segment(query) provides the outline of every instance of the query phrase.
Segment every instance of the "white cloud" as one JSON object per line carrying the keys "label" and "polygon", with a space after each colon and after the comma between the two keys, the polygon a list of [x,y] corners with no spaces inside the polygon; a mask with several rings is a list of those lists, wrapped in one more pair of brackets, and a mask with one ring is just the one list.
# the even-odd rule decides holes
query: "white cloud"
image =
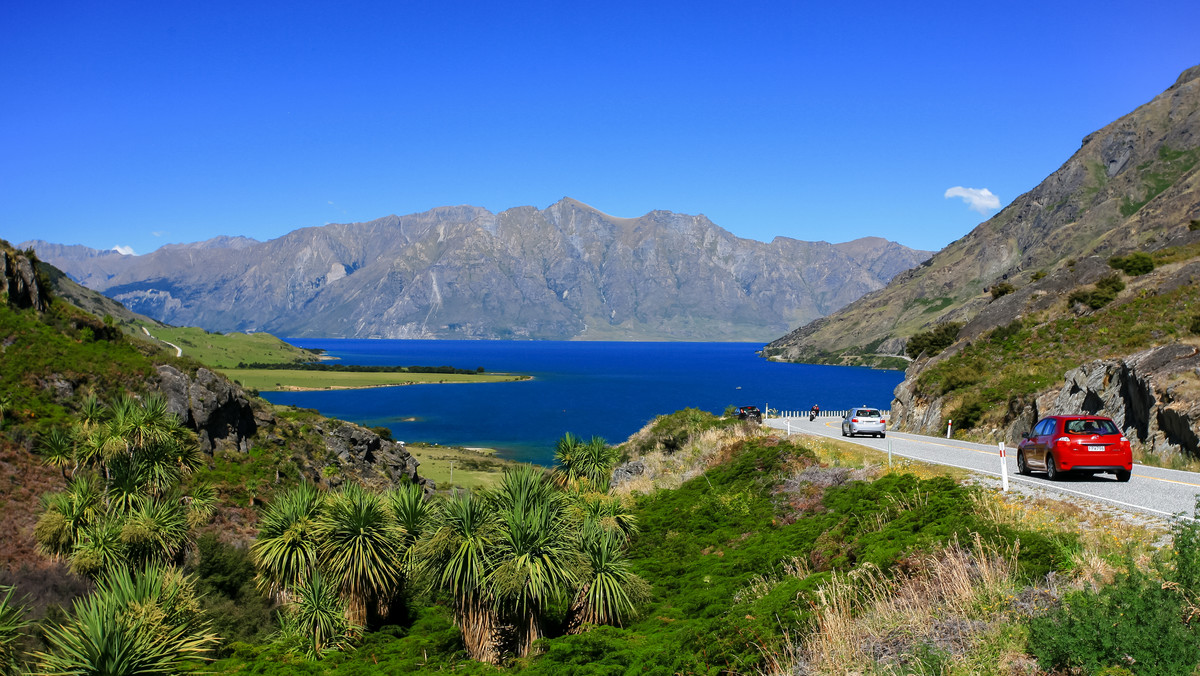
{"label": "white cloud", "polygon": [[957,197],[963,199],[970,209],[983,214],[1000,207],[1000,199],[986,188],[982,189],[966,188],[957,186],[946,190],[943,198]]}
{"label": "white cloud", "polygon": [[126,255],[137,255],[133,248],[128,246],[115,245],[111,249],[121,254]]}

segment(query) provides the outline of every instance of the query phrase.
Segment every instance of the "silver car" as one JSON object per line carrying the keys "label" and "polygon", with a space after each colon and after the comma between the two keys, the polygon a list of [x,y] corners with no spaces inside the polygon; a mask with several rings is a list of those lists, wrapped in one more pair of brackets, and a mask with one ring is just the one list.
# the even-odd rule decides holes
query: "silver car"
{"label": "silver car", "polygon": [[868,434],[882,438],[885,437],[886,420],[878,409],[862,407],[852,409],[844,416],[841,427],[842,436],[854,436],[860,434]]}

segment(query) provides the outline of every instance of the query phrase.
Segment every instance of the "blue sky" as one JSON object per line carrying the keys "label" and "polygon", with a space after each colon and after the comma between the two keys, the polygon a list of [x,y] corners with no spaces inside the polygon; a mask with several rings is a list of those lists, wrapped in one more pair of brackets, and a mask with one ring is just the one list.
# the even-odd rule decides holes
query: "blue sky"
{"label": "blue sky", "polygon": [[495,211],[573,197],[615,216],[632,217],[657,209],[704,215],[739,236],[768,241],[775,236],[838,242],[872,234],[933,251],[958,238],[996,211],[987,199],[973,210],[967,198],[987,189],[996,208],[1037,185],[1078,149],[1081,138],[1150,100],[1200,59],[1200,2],[858,3],[760,2],[330,2],[44,2],[5,2],[0,14],[0,236],[15,244],[33,238],[146,253],[166,243],[196,241],[223,234],[269,239],[302,227],[412,213],[443,205],[473,204]]}

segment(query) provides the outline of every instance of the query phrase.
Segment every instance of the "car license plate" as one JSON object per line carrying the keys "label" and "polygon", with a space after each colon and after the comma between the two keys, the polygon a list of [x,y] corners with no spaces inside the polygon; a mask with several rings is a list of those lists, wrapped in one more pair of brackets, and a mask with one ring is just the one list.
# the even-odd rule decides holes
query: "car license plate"
{"label": "car license plate", "polygon": [[1088,445],[1088,450],[1091,452],[1102,452],[1106,450],[1106,445]]}

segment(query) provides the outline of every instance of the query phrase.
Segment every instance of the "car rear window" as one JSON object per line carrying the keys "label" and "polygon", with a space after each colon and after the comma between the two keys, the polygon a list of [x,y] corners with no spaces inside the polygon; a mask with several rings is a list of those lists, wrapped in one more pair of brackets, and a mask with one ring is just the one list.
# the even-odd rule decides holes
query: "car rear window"
{"label": "car rear window", "polygon": [[880,412],[875,409],[858,409],[855,414],[856,416],[865,417],[880,417]]}
{"label": "car rear window", "polygon": [[1096,434],[1101,435],[1109,435],[1120,434],[1120,432],[1112,421],[1108,420],[1068,420],[1065,425],[1065,431],[1067,434],[1090,435]]}

